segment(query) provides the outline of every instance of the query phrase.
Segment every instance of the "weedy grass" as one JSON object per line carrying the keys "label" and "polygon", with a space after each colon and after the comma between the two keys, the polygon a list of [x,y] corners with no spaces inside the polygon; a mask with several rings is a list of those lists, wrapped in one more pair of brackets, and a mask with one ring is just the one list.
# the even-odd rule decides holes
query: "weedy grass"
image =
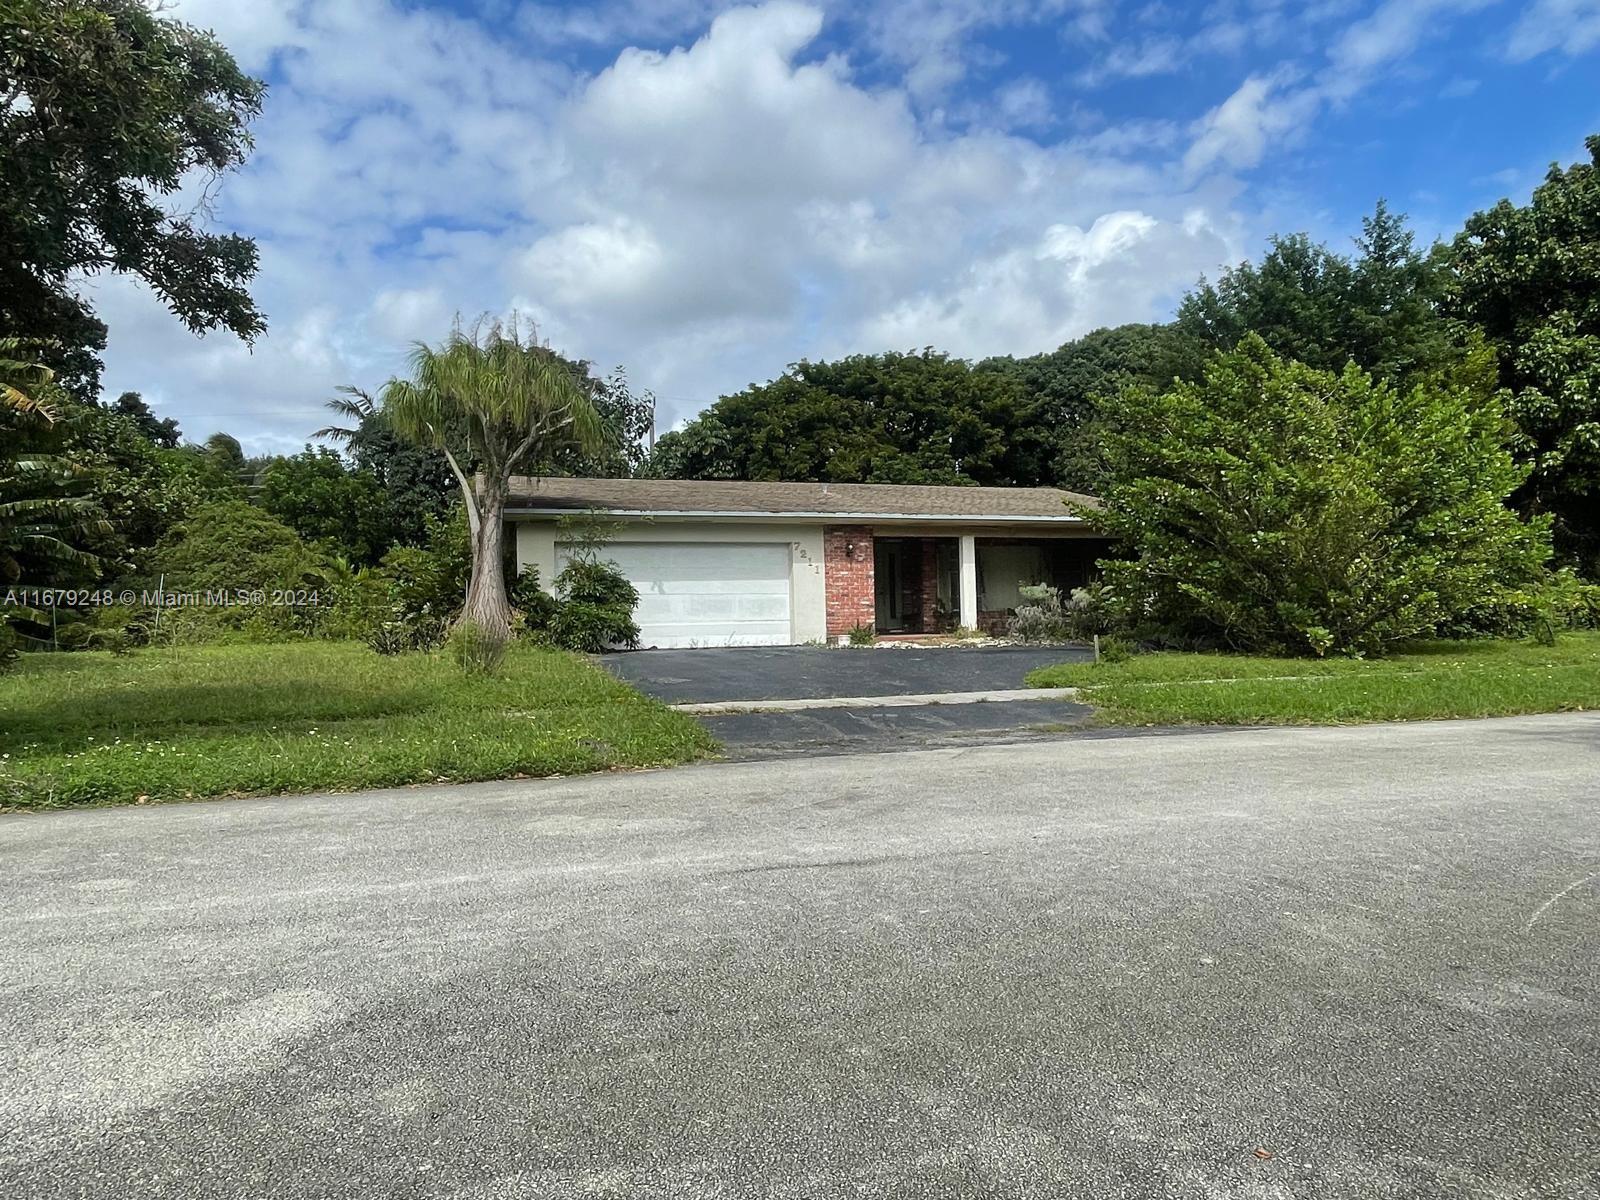
{"label": "weedy grass", "polygon": [[1435,641],[1411,644],[1382,659],[1289,659],[1261,656],[1164,652],[1138,655],[1117,663],[1069,663],[1036,669],[1026,677],[1030,687],[1080,687],[1083,699],[1097,708],[1096,720],[1105,724],[1330,724],[1508,715],[1600,708],[1600,632],[1572,632],[1550,645],[1519,641]]}
{"label": "weedy grass", "polygon": [[25,809],[328,790],[562,774],[681,763],[715,752],[716,744],[698,723],[642,695],[575,654],[518,644],[491,675],[465,673],[444,651],[383,657],[354,642],[150,648],[119,656],[103,653],[31,654],[0,682],[0,806]]}

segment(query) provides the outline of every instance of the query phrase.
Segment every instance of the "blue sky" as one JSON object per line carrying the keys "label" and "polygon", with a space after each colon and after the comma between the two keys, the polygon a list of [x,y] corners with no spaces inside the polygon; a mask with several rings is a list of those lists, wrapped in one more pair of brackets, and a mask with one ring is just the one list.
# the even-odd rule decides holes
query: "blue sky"
{"label": "blue sky", "polygon": [[[1196,277],[1260,252],[1269,234],[1302,230],[1342,247],[1382,195],[1431,240],[1504,195],[1523,200],[1552,161],[1573,162],[1600,124],[1600,0],[1322,0],[1304,5],[1255,0],[1196,5],[1108,0],[873,0],[732,5],[683,0],[566,6],[499,1],[177,0],[175,16],[213,30],[270,89],[250,165],[204,193],[218,222],[258,238],[263,267],[255,290],[271,328],[252,350],[224,333],[195,340],[135,283],[102,277],[89,286],[110,331],[107,390],[138,389],[196,439],[225,428],[256,450],[295,450],[323,420],[321,404],[341,382],[374,387],[400,368],[409,342],[442,337],[456,313],[521,311],[562,351],[627,371],[658,394],[662,428],[799,358],[932,345],[966,356],[1044,351],[1100,325],[1165,318]],[[177,203],[201,199],[200,180]]]}

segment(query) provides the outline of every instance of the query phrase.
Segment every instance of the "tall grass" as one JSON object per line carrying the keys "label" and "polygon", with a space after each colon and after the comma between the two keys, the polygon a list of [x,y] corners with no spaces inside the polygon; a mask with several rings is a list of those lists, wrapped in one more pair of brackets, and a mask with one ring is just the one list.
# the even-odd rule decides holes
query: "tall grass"
{"label": "tall grass", "polygon": [[699,724],[638,693],[575,655],[517,644],[494,674],[466,674],[443,653],[381,657],[354,643],[306,643],[149,649],[122,656],[94,653],[26,656],[0,689],[0,804],[29,808],[223,795],[343,789],[424,782],[557,774],[684,761],[707,754],[714,746]]}

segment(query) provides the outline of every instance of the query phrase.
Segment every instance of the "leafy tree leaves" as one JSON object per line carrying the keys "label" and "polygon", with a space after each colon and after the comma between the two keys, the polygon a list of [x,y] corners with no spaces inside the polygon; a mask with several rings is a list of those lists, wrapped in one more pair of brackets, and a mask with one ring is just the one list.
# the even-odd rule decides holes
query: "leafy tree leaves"
{"label": "leafy tree leaves", "polygon": [[166,17],[141,0],[8,0],[0,27],[0,240],[0,334],[48,339],[61,384],[85,402],[95,398],[105,331],[87,302],[71,288],[74,277],[106,271],[128,272],[143,279],[193,332],[227,328],[249,341],[266,323],[245,289],[258,265],[255,242],[239,235],[210,233],[203,226],[204,211],[170,212],[159,204],[194,173],[214,175],[242,164],[250,146],[247,123],[259,112],[264,86],[243,73],[213,36]]}

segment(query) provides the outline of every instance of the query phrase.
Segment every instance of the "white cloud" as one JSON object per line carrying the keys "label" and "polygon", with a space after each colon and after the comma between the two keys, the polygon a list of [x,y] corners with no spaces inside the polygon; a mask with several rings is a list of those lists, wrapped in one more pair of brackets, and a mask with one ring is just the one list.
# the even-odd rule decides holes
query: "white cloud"
{"label": "white cloud", "polygon": [[1101,326],[1143,319],[1172,300],[1175,286],[1186,284],[1230,255],[1230,243],[1201,211],[1176,221],[1161,221],[1143,212],[1127,211],[1103,214],[1087,228],[1059,223],[1046,228],[1033,244],[1015,247],[968,265],[952,288],[908,298],[865,323],[863,342],[871,346],[910,349],[929,344],[966,356],[1006,353],[1026,354]]}
{"label": "white cloud", "polygon": [[1448,26],[1447,17],[1484,8],[1494,0],[1384,0],[1369,17],[1348,27],[1328,51],[1328,67],[1323,76],[1323,86],[1328,95],[1335,97],[1350,95],[1364,86],[1374,71],[1411,54],[1426,37],[1440,35]]}
{"label": "white cloud", "polygon": [[[697,5],[677,5],[652,26],[635,6],[594,10],[591,26],[559,26],[527,8],[514,32],[388,0],[238,4],[185,0],[180,15],[217,29],[258,70],[271,63],[275,81],[250,167],[223,188],[219,218],[259,239],[263,266],[255,289],[272,327],[252,352],[226,334],[195,341],[138,286],[104,281],[96,297],[111,326],[107,387],[141,389],[196,437],[228,427],[257,449],[294,448],[325,419],[320,405],[340,382],[374,386],[402,366],[409,341],[442,337],[454,315],[522,307],[560,349],[608,366],[620,362],[661,396],[664,424],[801,357],[935,344],[968,355],[1045,350],[1101,324],[1163,318],[1181,290],[1255,240],[1227,171],[1249,168],[1308,116],[1289,75],[1255,76],[1206,118],[1186,149],[1181,119],[1107,120],[1051,145],[1015,132],[1052,127],[1051,81],[1024,77],[993,88],[982,118],[956,130],[924,105],[946,79],[974,69],[968,37],[999,19],[989,6],[892,0],[868,16],[869,44],[845,56],[822,8],[786,1],[728,10],[707,24]],[[701,36],[652,49],[622,48],[586,77],[549,57],[557,40],[604,39],[636,19],[647,31],[695,20]],[[1085,47],[1107,32],[1101,6],[1062,0],[1043,18],[1017,4],[1011,15]]]}
{"label": "white cloud", "polygon": [[1286,88],[1281,77],[1250,76],[1238,89],[1197,123],[1195,139],[1184,159],[1185,169],[1193,175],[1221,163],[1236,169],[1253,167],[1260,162],[1271,145],[1301,132],[1317,109],[1319,99],[1313,91]]}
{"label": "white cloud", "polygon": [[1512,33],[1507,49],[1508,56],[1514,61],[1524,61],[1555,50],[1572,58],[1600,46],[1600,0],[1537,0],[1522,15]]}

